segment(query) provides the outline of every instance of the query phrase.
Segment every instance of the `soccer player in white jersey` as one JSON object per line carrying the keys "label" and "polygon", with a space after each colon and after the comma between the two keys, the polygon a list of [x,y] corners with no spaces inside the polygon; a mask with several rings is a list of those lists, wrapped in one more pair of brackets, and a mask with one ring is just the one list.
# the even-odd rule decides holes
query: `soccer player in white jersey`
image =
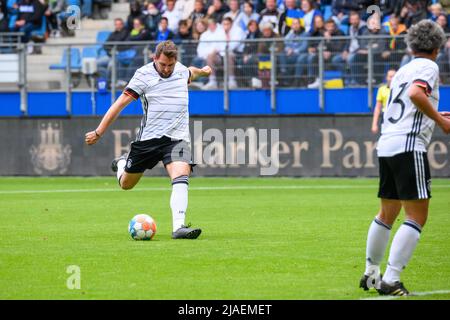
{"label": "soccer player in white jersey", "polygon": [[[435,22],[424,20],[409,28],[406,41],[414,56],[413,60],[398,71],[392,80],[390,96],[387,109],[384,115],[382,129],[377,148],[379,163],[380,179],[378,196],[381,200],[381,209],[369,228],[366,251],[366,269],[359,286],[366,290],[374,286],[381,295],[410,295],[400,280],[401,273],[408,263],[418,242],[422,229],[427,221],[429,202],[431,197],[430,182],[430,173],[426,152],[436,123],[446,134],[450,133],[450,112],[438,112],[439,94],[439,69],[435,61],[441,47],[446,41],[444,32]],[[380,263],[384,256],[390,236],[390,231],[402,207],[405,211],[406,219],[395,234],[391,245],[386,272],[381,276]]]}
{"label": "soccer player in white jersey", "polygon": [[173,228],[172,239],[196,239],[200,234],[202,229],[194,228],[185,225],[185,218],[188,202],[188,181],[193,165],[191,155],[190,144],[188,104],[188,84],[195,78],[211,75],[211,69],[208,65],[200,69],[193,67],[186,67],[177,61],[177,48],[173,42],[165,41],[158,44],[155,52],[154,61],[138,69],[119,98],[113,104],[104,116],[98,127],[93,131],[86,133],[85,140],[88,145],[94,144],[99,140],[125,107],[134,100],[141,99],[144,115],[136,139],[131,145],[130,152],[113,161],[112,168],[117,174],[117,178],[122,189],[127,190],[133,188],[138,182],[146,169],[151,169],[161,160],[172,182],[172,191],[170,202],[173,219]]}

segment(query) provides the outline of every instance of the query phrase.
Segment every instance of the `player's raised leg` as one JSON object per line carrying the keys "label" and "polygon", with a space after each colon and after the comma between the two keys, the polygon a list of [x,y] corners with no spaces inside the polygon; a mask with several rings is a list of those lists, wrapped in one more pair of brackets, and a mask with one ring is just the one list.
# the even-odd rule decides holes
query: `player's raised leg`
{"label": "player's raised leg", "polygon": [[172,211],[173,223],[173,228],[172,239],[196,239],[201,233],[201,229],[197,228],[192,228],[184,223],[188,204],[188,195],[189,177],[191,170],[191,164],[181,161],[175,161],[167,164],[166,169],[172,182],[172,192],[170,200],[170,206]]}
{"label": "player's raised leg", "polygon": [[116,173],[119,185],[124,190],[129,190],[133,188],[139,181],[143,174],[144,173],[130,173],[125,171],[125,168],[127,159],[126,154],[118,158],[113,160],[111,167],[114,173],[115,172]]}
{"label": "player's raised leg", "polygon": [[360,287],[366,290],[373,288],[379,289],[381,279],[380,264],[384,256],[389,239],[392,226],[400,212],[401,208],[401,203],[399,200],[381,199],[381,207],[379,213],[372,222],[369,228],[366,247],[366,269],[360,281]]}

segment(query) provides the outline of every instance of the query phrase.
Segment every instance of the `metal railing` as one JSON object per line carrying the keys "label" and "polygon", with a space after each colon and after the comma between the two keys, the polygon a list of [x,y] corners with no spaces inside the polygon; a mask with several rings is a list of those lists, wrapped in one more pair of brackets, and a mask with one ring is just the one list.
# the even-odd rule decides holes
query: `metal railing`
{"label": "metal railing", "polygon": [[[328,88],[365,87],[368,91],[368,112],[372,108],[374,88],[384,81],[384,75],[389,68],[398,68],[411,59],[411,54],[407,51],[403,36],[379,35],[381,36],[358,36],[357,40],[364,50],[343,55],[344,49],[351,38],[347,36],[327,38],[323,37],[306,37],[296,40],[287,41],[282,38],[221,42],[209,42],[215,47],[220,48],[216,54],[200,55],[198,50],[201,43],[194,41],[185,41],[179,45],[179,61],[186,65],[202,66],[208,64],[212,64],[217,85],[208,88],[223,90],[224,111],[228,113],[230,101],[229,96],[230,90],[264,89],[270,91],[270,106],[273,111],[277,110],[276,90],[280,88],[310,88],[318,90],[318,104],[323,111],[326,104],[325,93]],[[19,80],[15,89],[21,92],[21,111],[27,114],[27,92],[34,90],[34,79],[38,78],[39,85],[43,83],[43,70],[47,70],[49,76],[58,72],[59,90],[66,93],[66,110],[69,115],[72,111],[72,94],[73,90],[90,89],[94,92],[99,90],[92,87],[93,80],[104,79],[111,96],[111,104],[115,101],[117,94],[132,77],[136,69],[151,61],[157,42],[110,42],[101,44],[89,43],[54,44],[40,44],[43,54],[66,61],[54,61],[54,63],[64,62],[58,70],[49,70],[50,65],[42,65],[38,56],[31,56],[27,49],[34,44],[23,44],[18,40],[13,42],[0,43],[0,54],[3,48],[7,48],[19,57]],[[83,74],[83,48],[95,48],[95,54],[97,70],[91,74]],[[437,62],[441,68],[441,80],[445,83],[450,80],[449,49],[443,49]],[[193,88],[202,89],[209,79],[200,79],[194,83]],[[37,66],[41,68],[37,76],[35,70]],[[86,84],[82,83],[83,75],[87,78]],[[390,48],[394,40],[397,48]],[[43,89],[50,92],[55,89]],[[291,55],[289,47],[294,51]],[[72,57],[72,52],[78,53]]]}

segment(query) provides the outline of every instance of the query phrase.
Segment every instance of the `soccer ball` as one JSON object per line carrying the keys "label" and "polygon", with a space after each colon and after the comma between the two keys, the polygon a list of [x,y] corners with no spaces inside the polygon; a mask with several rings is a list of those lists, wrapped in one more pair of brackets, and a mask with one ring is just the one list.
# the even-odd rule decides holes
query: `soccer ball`
{"label": "soccer ball", "polygon": [[148,215],[144,214],[140,214],[133,217],[130,222],[128,227],[128,231],[131,237],[135,240],[151,240],[154,236],[156,232],[156,224],[152,217]]}

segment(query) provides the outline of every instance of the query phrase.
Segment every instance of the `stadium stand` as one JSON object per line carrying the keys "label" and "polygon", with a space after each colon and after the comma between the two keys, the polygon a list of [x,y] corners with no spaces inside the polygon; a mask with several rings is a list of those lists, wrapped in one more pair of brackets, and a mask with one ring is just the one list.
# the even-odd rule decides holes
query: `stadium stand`
{"label": "stadium stand", "polygon": [[[391,68],[398,68],[410,60],[410,55],[401,37],[410,25],[422,19],[436,20],[445,30],[449,31],[447,19],[448,7],[434,0],[375,1],[314,1],[310,0],[260,1],[212,1],[190,0],[165,1],[136,0],[116,2],[96,0],[91,1],[69,0],[6,0],[6,9],[9,29],[17,30],[16,23],[22,1],[38,2],[48,8],[37,27],[31,32],[27,58],[27,90],[65,90],[68,45],[71,45],[71,69],[75,74],[81,67],[81,60],[84,55],[97,58],[99,77],[108,81],[109,89],[120,90],[140,65],[151,60],[155,42],[171,37],[180,47],[181,61],[186,64],[200,65],[207,62],[217,67],[217,83],[198,82],[196,87],[200,89],[222,89],[225,82],[223,76],[228,75],[228,89],[270,89],[274,73],[276,88],[303,88],[318,89],[322,78],[324,88],[365,88],[369,85],[375,87],[380,84],[386,71]],[[212,40],[230,41],[228,55],[220,54],[213,61],[209,54],[205,54],[194,40],[202,40],[202,34],[207,35],[207,19],[215,19],[221,35]],[[129,33],[125,41],[148,40],[148,44],[125,42],[123,46],[116,45],[117,53],[115,69],[111,67],[112,60],[104,45],[112,31],[116,17],[124,20]],[[367,28],[369,16],[366,11],[367,5],[381,4],[381,31],[375,32]],[[75,13],[66,11],[69,5],[81,5],[80,28],[66,32],[55,32],[55,27],[60,31],[67,27],[65,20]],[[441,68],[441,81],[444,85],[450,80],[450,44],[439,54],[438,63]],[[233,19],[231,32],[221,32],[224,17]],[[161,17],[167,17],[169,29],[161,31],[155,28],[160,22]],[[263,39],[278,39],[274,44],[275,52],[273,56],[270,42],[244,42],[240,39],[256,41]],[[372,83],[368,83],[369,65],[368,50],[372,56]],[[291,27],[294,20],[300,24],[300,29],[293,34]],[[262,29],[267,28],[270,22],[272,31],[265,36]],[[109,14],[99,14],[98,6],[104,8]],[[87,84],[81,84],[79,90],[87,90]],[[58,20],[55,25],[52,14],[56,14]],[[144,26],[144,30],[136,29],[136,24]],[[224,62],[227,55],[229,60],[225,70]],[[360,37],[372,35],[371,41]],[[5,43],[8,38],[2,35],[0,39]],[[112,68],[116,73],[114,78],[111,74]],[[292,57],[290,49],[296,52]],[[46,74],[43,82],[41,74]],[[218,42],[215,47],[222,47]],[[117,82],[111,83],[113,77]]]}

